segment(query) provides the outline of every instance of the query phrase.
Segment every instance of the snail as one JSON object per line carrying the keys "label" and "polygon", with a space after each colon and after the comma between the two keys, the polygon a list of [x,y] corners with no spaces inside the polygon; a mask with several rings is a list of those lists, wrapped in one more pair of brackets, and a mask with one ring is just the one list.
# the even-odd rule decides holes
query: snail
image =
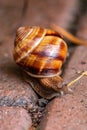
{"label": "snail", "polygon": [[[60,76],[61,68],[65,60],[66,60],[68,49],[66,42],[63,39],[62,35],[57,31],[50,29],[45,29],[37,26],[31,27],[25,26],[27,27],[20,27],[17,31],[15,40],[14,45],[14,49],[13,56],[15,61],[29,76],[27,78],[29,83],[37,93],[41,96],[45,98],[50,99],[58,95],[64,91],[68,91],[69,90],[69,86],[73,83],[72,82],[68,85],[63,86],[63,80]],[[85,75],[84,73],[83,75]],[[76,83],[76,80],[75,81]]]}

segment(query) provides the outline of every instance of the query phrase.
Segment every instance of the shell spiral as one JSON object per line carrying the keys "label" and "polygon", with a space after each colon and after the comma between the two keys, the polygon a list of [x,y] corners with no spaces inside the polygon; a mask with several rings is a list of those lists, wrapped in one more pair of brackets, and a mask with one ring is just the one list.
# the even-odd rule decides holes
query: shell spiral
{"label": "shell spiral", "polygon": [[65,42],[62,38],[60,34],[55,31],[54,30],[41,28],[37,26],[33,27],[20,27],[17,31],[16,37],[14,45],[14,55],[13,53],[14,59],[18,65],[19,65],[30,75],[34,77],[50,77],[54,76],[58,74],[65,59],[67,54],[67,46]]}

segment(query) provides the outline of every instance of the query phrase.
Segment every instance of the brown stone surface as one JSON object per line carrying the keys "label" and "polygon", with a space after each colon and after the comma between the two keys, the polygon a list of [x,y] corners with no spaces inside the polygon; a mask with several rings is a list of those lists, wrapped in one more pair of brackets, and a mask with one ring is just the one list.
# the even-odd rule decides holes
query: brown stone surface
{"label": "brown stone surface", "polygon": [[[22,75],[19,70],[20,69],[16,69],[16,66],[12,63],[10,63],[6,62],[7,66],[5,64],[1,64],[0,67],[1,68],[0,75],[0,105],[3,106],[3,105],[6,106],[21,106],[25,108],[28,107],[28,108],[32,105],[36,104],[37,100],[37,96],[36,95],[30,86],[26,83],[24,81],[22,77]],[[9,76],[10,78],[10,79],[8,78]]]}
{"label": "brown stone surface", "polygon": [[30,116],[29,113],[28,114],[26,110],[19,107],[0,107],[0,130],[29,130],[32,124],[32,121]]}
{"label": "brown stone surface", "polygon": [[0,49],[0,62],[1,60],[0,65],[0,105],[9,106],[18,106],[29,107],[29,105],[34,104],[37,102],[37,97],[36,95],[30,86],[26,83],[25,83],[23,78],[22,71],[17,67],[13,61],[12,56],[12,46],[10,46],[10,42],[12,43],[13,41],[12,40],[8,40],[8,44],[5,45],[5,43],[1,44]]}
{"label": "brown stone surface", "polygon": [[59,0],[54,0],[56,1],[50,0],[45,0],[47,1],[40,0],[42,1],[35,0],[31,1],[33,0],[29,0],[28,5],[27,11],[25,15],[25,19],[24,17],[25,20],[23,20],[23,25],[28,25],[33,26],[31,25],[35,26],[36,25],[45,27],[49,27],[50,25],[50,23],[55,23],[64,28],[68,28],[71,22],[73,22],[77,13],[77,12],[79,5],[78,0],[65,0],[67,1]]}
{"label": "brown stone surface", "polygon": [[7,42],[8,44],[6,44],[6,42],[0,45],[0,105],[11,106],[11,105],[16,106],[21,106],[26,107],[28,106],[29,108],[29,105],[34,104],[37,102],[37,97],[33,90],[32,89],[28,84],[24,82],[23,76],[21,70],[17,67],[13,61],[12,56],[12,46],[10,44],[12,44],[12,39],[8,39]]}
{"label": "brown stone surface", "polygon": [[[84,130],[82,129],[86,130],[87,128],[87,81],[87,77],[85,76],[81,79],[80,79],[78,83],[73,84],[72,88],[74,93],[65,95],[62,97],[53,99],[48,105],[45,111],[45,115],[40,124],[39,130],[54,130],[52,129],[59,130]],[[72,81],[72,77],[76,76],[76,73],[87,70],[87,48],[85,47],[77,47],[77,48],[72,56],[72,58],[69,62],[69,63],[66,68],[65,71],[64,77],[65,81],[71,78]]]}
{"label": "brown stone surface", "polygon": [[[22,73],[20,69],[16,66],[13,60],[13,54],[14,38],[15,34],[14,33],[15,30],[14,30],[18,25],[20,23],[22,12],[23,1],[19,2],[16,3],[16,2],[8,0],[8,2],[3,1],[0,1],[1,2],[0,7],[1,5],[0,12],[0,19],[1,19],[0,23],[0,27],[2,31],[2,33],[0,30],[0,41],[1,39],[0,46],[0,105],[3,106],[19,106],[28,107],[37,102],[37,97],[36,95],[30,86],[24,82]],[[5,18],[2,17],[5,16]],[[14,36],[12,34],[13,32]],[[7,16],[6,14],[7,12]]]}
{"label": "brown stone surface", "polygon": [[20,22],[22,15],[23,1],[24,0],[21,0],[21,3],[20,1],[8,0],[0,0],[0,29],[1,27],[0,36],[0,43],[5,43],[3,42],[7,43],[6,40],[7,42],[9,37],[11,39],[12,34],[16,31],[15,30],[18,26]]}
{"label": "brown stone surface", "polygon": [[83,14],[85,15],[81,17],[79,23],[77,34],[77,36],[86,40],[87,40],[87,23],[86,25],[87,21],[87,13],[85,14]]}
{"label": "brown stone surface", "polygon": [[87,128],[87,99],[85,102],[82,97],[78,97],[78,99],[76,96],[70,95],[66,95],[68,96],[65,96],[61,98],[57,98],[55,99],[51,102],[50,102],[45,111],[46,116],[45,116],[40,125],[39,130],[54,130],[52,129],[57,130],[86,130]]}

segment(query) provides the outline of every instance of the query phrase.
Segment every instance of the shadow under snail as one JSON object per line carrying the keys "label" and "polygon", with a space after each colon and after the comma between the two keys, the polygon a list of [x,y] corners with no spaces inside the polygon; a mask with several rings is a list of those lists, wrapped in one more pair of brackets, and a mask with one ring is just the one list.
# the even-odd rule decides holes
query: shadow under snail
{"label": "shadow under snail", "polygon": [[[86,71],[83,73],[76,79],[72,81],[68,84],[64,86],[63,85],[63,79],[59,76],[62,65],[64,62],[66,58],[68,50],[67,44],[66,43],[61,35],[64,30],[60,31],[62,29],[57,27],[56,25],[53,25],[54,30],[50,29],[44,29],[40,27],[36,26],[32,27],[25,26],[27,27],[20,27],[17,31],[16,37],[14,45],[14,54],[13,52],[14,59],[18,65],[22,67],[25,72],[30,76],[26,78],[29,83],[37,93],[41,96],[45,98],[50,99],[58,95],[64,91],[68,91],[70,86],[84,75],[87,75],[87,71]],[[71,35],[70,34],[65,31],[66,32],[63,32],[65,36],[69,38],[70,37],[71,41],[72,41],[73,38],[75,40],[72,42],[75,42],[79,44],[83,43],[83,41],[82,41],[77,38],[76,39],[71,36],[71,37],[69,35]],[[84,41],[85,46],[86,44],[87,46],[87,42]],[[66,36],[65,34],[67,33],[68,35]]]}

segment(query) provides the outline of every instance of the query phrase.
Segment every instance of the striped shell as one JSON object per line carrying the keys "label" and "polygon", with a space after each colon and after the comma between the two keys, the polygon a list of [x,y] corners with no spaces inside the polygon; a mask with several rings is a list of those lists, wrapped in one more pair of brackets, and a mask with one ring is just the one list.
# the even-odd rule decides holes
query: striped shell
{"label": "striped shell", "polygon": [[56,75],[59,74],[61,67],[66,57],[67,53],[67,46],[63,39],[62,39],[61,35],[54,31],[49,29],[44,29],[36,26],[34,27],[20,27],[17,31],[15,42],[14,53],[14,58],[17,64],[21,66],[28,74],[34,77],[51,77]]}

